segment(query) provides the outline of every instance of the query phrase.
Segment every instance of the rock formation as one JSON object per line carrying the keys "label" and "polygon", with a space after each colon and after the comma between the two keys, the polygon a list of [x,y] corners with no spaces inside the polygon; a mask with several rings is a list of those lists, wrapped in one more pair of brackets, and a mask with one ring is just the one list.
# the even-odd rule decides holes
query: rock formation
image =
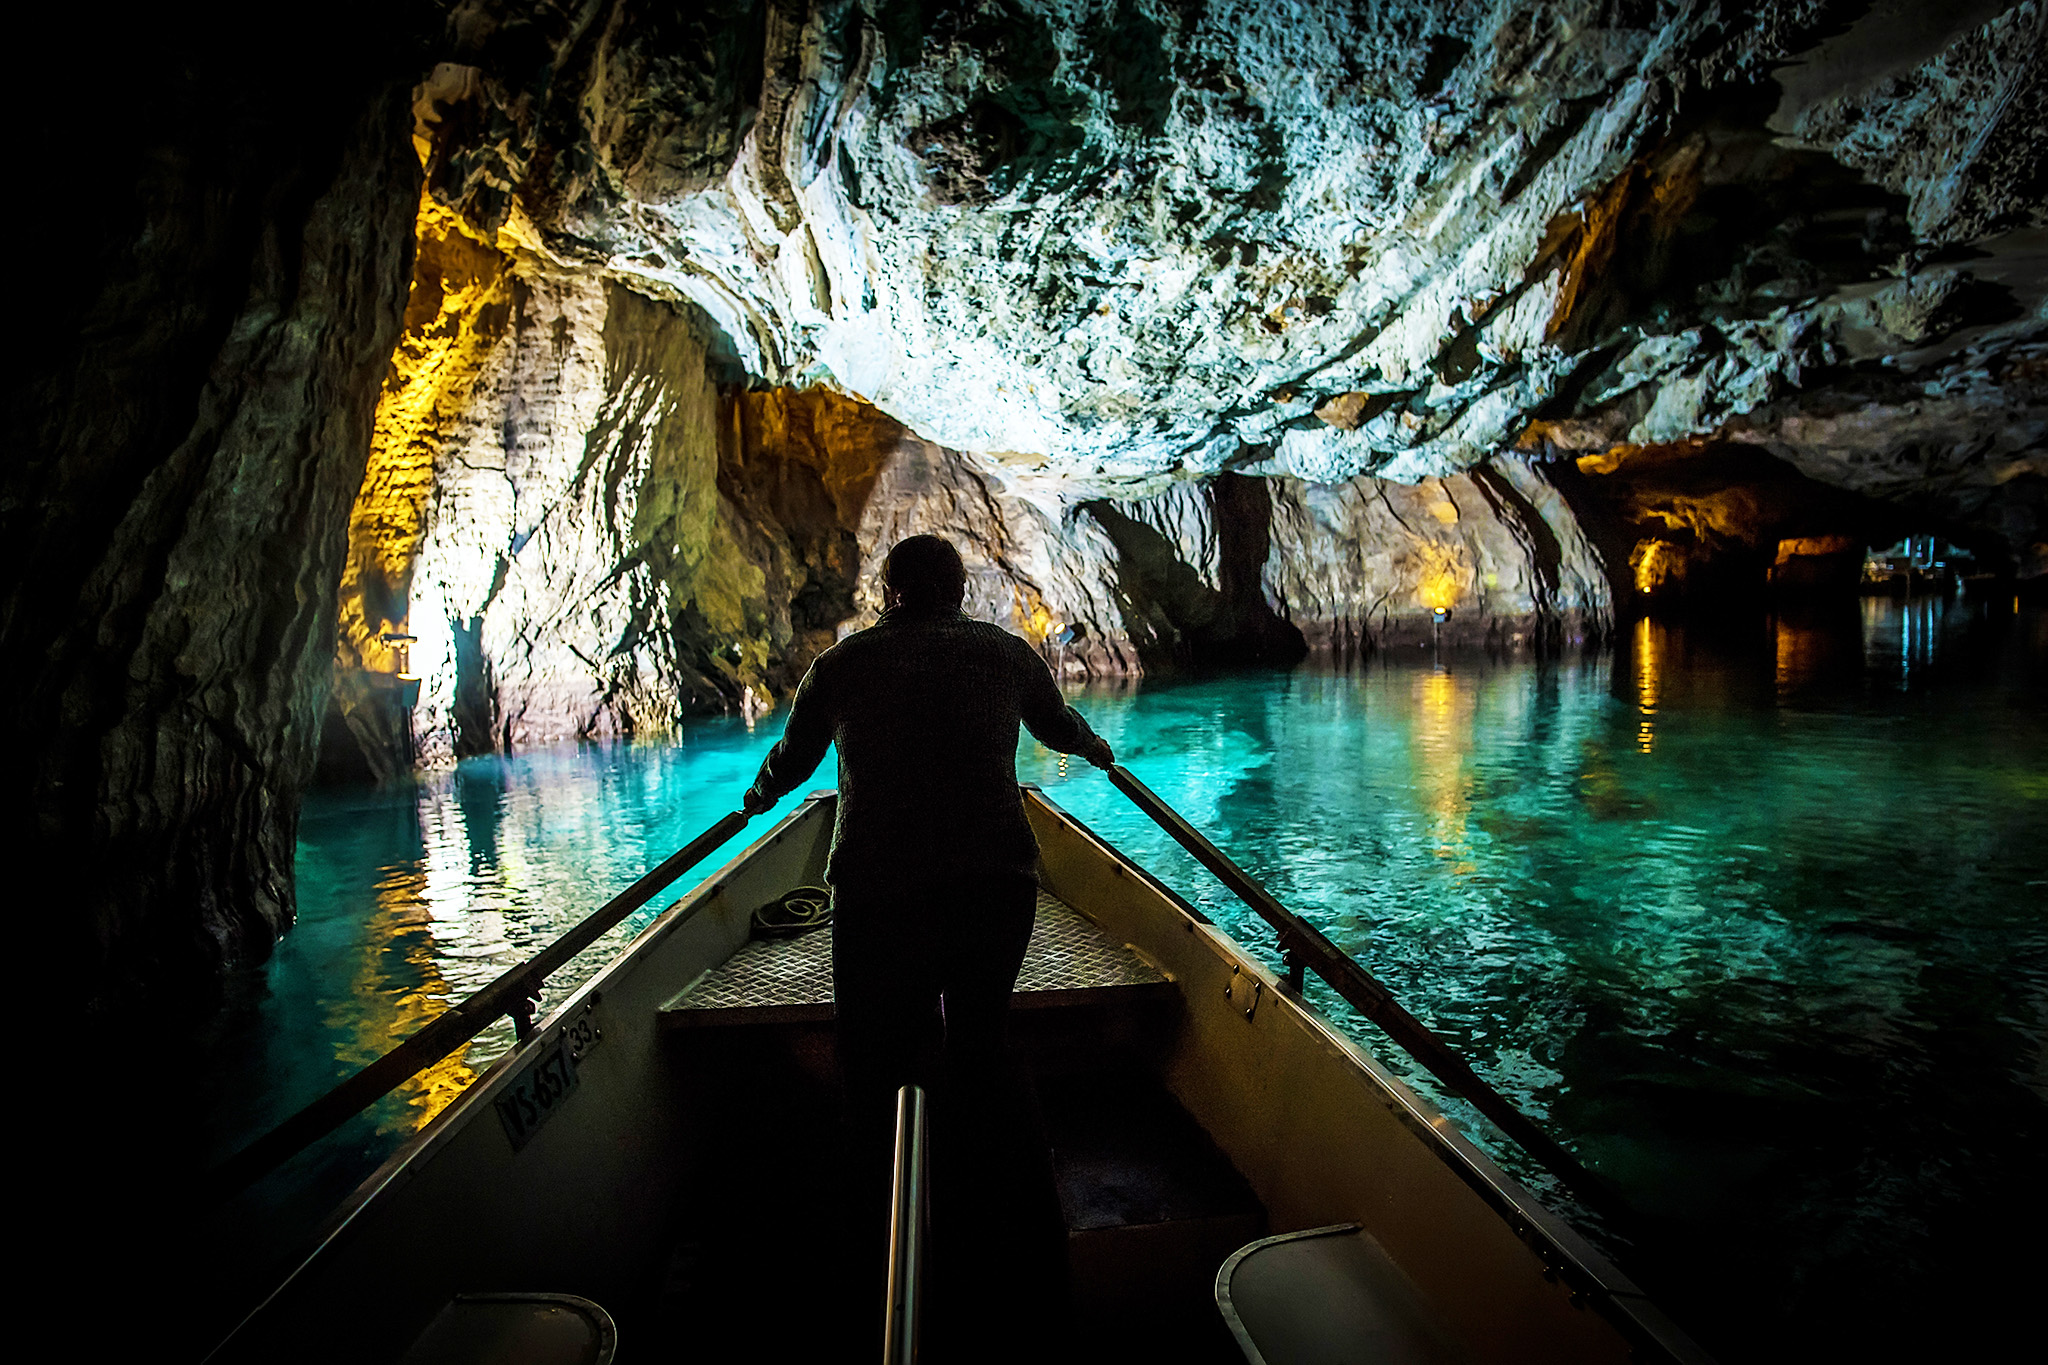
{"label": "rock formation", "polygon": [[[350,40],[298,59],[261,28],[217,49],[195,45],[174,18],[94,39],[97,102],[26,75],[20,175],[50,190],[52,208],[16,215],[26,268],[16,304],[41,343],[10,367],[5,402],[13,447],[0,478],[0,644],[7,848],[19,919],[43,969],[65,973],[87,1006],[149,994],[191,1005],[223,964],[263,955],[292,917],[296,821],[333,669],[336,595],[351,501],[363,477],[377,387],[399,337],[420,173],[405,144],[409,79],[380,53]],[[258,89],[243,73],[290,66],[294,80]]]}
{"label": "rock formation", "polygon": [[2005,372],[2037,352],[2042,318],[2042,6],[1962,3],[1931,17],[1910,3],[1605,6],[1527,1],[1483,7],[1245,1],[1196,7],[991,0],[973,4],[776,4],[719,17],[721,43],[692,42],[620,5],[461,27],[445,118],[490,136],[450,139],[430,170],[437,195],[484,223],[525,222],[554,255],[706,308],[759,379],[842,386],[934,441],[978,455],[1030,451],[1072,491],[1117,494],[1232,468],[1333,483],[1366,472],[1405,480],[1458,472],[1524,440],[1531,422],[1592,416],[1606,444],[1670,444],[1759,418],[1781,447],[1803,447],[1801,425],[1771,405],[1809,406],[1827,392],[1914,408],[1969,389],[2000,395],[1972,413],[2012,453],[2038,444],[2039,402]]}
{"label": "rock formation", "polygon": [[[1760,591],[1783,539],[1890,531],[1900,507],[2030,574],[2042,566],[2042,245],[2039,5],[1966,5],[1932,18],[1896,4],[1837,19],[1823,6],[1757,5],[1741,24],[1708,8],[1301,6],[1267,1],[1190,10],[1112,2],[1072,16],[1038,4],[741,6],[697,21],[658,21],[625,4],[516,16],[471,6],[418,103],[429,209],[501,244],[510,275],[623,290],[690,315],[738,419],[692,437],[719,490],[668,553],[711,575],[665,576],[650,607],[639,486],[613,472],[584,485],[581,519],[637,529],[584,547],[630,626],[588,618],[579,645],[533,653],[568,604],[567,559],[466,624],[427,656],[471,661],[428,680],[423,726],[444,753],[514,740],[656,728],[698,705],[768,705],[824,641],[872,611],[875,557],[900,533],[942,529],[969,548],[977,609],[1044,641],[1056,666],[1083,675],[1343,652],[1425,635],[1537,645],[1600,636],[1614,614],[1675,593]],[[423,555],[525,575],[524,528],[502,520]],[[555,431],[520,458],[591,473],[581,445],[597,412],[548,400]],[[517,425],[477,416],[449,489],[469,487]],[[833,493],[792,502],[761,499],[762,468],[811,470]],[[835,436],[746,417],[805,405],[845,416]],[[562,314],[547,335],[597,354],[594,318]],[[495,720],[450,728],[464,687]],[[510,370],[480,406],[504,411],[521,383]],[[587,394],[626,381],[585,365]]]}
{"label": "rock formation", "polygon": [[[367,473],[352,516],[333,709],[376,775],[476,752],[579,736],[658,733],[695,710],[767,708],[789,693],[816,652],[879,611],[879,557],[901,536],[933,530],[961,544],[973,569],[969,608],[1041,643],[1055,668],[1077,677],[1246,662],[1292,662],[1312,645],[1350,654],[1393,632],[1433,634],[1432,606],[1457,607],[1451,636],[1518,644],[1531,634],[1598,633],[1606,614],[1597,571],[1561,582],[1559,540],[1516,483],[1561,511],[1539,472],[1514,457],[1416,489],[1366,477],[1333,489],[1226,474],[1129,499],[1078,497],[1042,458],[975,456],[926,442],[872,405],[828,387],[749,389],[714,324],[695,306],[651,300],[594,271],[569,269],[505,229],[489,234],[425,197],[406,330],[387,379]],[[407,715],[395,634],[420,681],[416,710]]]}
{"label": "rock formation", "polygon": [[[255,953],[289,914],[292,816],[328,705],[326,756],[388,778],[416,762],[574,735],[656,733],[695,709],[774,706],[821,647],[874,612],[876,558],[902,533],[943,530],[969,553],[972,608],[1030,636],[1068,676],[1292,660],[1437,638],[1541,649],[1595,637],[1642,605],[1826,577],[1814,566],[1902,528],[1941,532],[2022,578],[2048,574],[2048,229],[2042,160],[2048,8],[2039,0],[1419,4],[1286,0],[722,0],[701,4],[384,4],[309,58],[250,12],[89,36],[109,93],[86,108],[49,72],[21,88],[50,203],[27,297],[51,341],[9,387],[24,447],[0,487],[8,572],[0,633],[21,826],[94,869],[73,927],[113,991],[157,962]],[[252,72],[298,71],[274,97]]]}

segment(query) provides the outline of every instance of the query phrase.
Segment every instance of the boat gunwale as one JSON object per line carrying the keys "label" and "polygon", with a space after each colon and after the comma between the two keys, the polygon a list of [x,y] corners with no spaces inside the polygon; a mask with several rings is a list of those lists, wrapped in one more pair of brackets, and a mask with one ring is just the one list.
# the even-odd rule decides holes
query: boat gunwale
{"label": "boat gunwale", "polygon": [[785,839],[820,808],[836,803],[836,789],[810,791],[797,807],[673,903],[617,949],[610,959],[537,1022],[532,1032],[494,1060],[431,1120],[403,1143],[333,1208],[306,1242],[308,1249],[292,1261],[290,1271],[222,1337],[205,1358],[209,1361],[229,1350],[244,1330],[292,1288],[293,1284],[347,1235],[355,1222],[371,1205],[403,1188],[410,1181],[411,1169],[441,1149],[468,1125],[481,1105],[495,1097],[534,1055],[556,1041],[572,1015],[594,997],[601,1000],[608,982],[626,970],[645,952],[698,915],[736,874],[762,852]]}
{"label": "boat gunwale", "polygon": [[1388,1071],[1367,1048],[1255,956],[1249,948],[1049,796],[1036,784],[1026,784],[1026,795],[1192,921],[1187,928],[1204,932],[1213,945],[1247,970],[1318,1036],[1376,1084],[1398,1121],[1455,1172],[1539,1259],[1631,1341],[1652,1346],[1674,1360],[1713,1365],[1713,1359],[1635,1283],[1561,1216],[1548,1207],[1474,1143],[1436,1105]]}
{"label": "boat gunwale", "polygon": [[[1248,972],[1355,1071],[1369,1078],[1396,1119],[1448,1167],[1554,1273],[1626,1338],[1681,1361],[1711,1363],[1712,1359],[1617,1267],[1461,1132],[1441,1110],[1392,1074],[1365,1048],[1208,916],[1032,783],[1023,783],[1020,791],[1109,862],[1183,917],[1188,930],[1202,929],[1213,949]],[[538,1022],[532,1033],[495,1059],[438,1114],[390,1155],[327,1215],[286,1274],[214,1347],[207,1359],[221,1355],[331,1249],[345,1241],[368,1208],[404,1188],[420,1165],[448,1144],[540,1051],[556,1042],[571,1017],[634,965],[641,956],[700,914],[750,862],[837,801],[835,789],[812,790],[797,807],[673,903],[619,948],[609,960]]]}

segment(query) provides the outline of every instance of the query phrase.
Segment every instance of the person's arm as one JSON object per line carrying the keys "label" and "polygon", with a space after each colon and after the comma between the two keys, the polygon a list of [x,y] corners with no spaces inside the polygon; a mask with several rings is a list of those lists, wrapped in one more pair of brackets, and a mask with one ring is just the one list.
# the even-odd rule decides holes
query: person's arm
{"label": "person's arm", "polygon": [[820,681],[818,663],[814,662],[797,690],[782,737],[765,758],[755,780],[743,799],[742,810],[750,816],[768,811],[782,797],[811,775],[823,758],[832,741],[832,717],[826,685]]}
{"label": "person's arm", "polygon": [[1098,768],[1108,768],[1115,760],[1110,746],[1095,734],[1084,718],[1064,700],[1045,662],[1020,639],[1020,717],[1033,736],[1052,750],[1080,756]]}

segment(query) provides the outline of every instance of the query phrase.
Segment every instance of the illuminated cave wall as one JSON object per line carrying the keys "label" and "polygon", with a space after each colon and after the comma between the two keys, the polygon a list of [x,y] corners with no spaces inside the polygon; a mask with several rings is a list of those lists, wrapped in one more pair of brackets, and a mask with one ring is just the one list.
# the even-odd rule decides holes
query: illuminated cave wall
{"label": "illuminated cave wall", "polygon": [[[510,268],[511,242],[484,237],[423,191],[417,218],[417,243],[402,336],[392,355],[377,409],[365,472],[348,519],[348,552],[342,572],[330,731],[340,722],[352,735],[346,758],[360,754],[374,777],[388,781],[410,764],[409,708],[395,690],[411,654],[385,637],[408,632],[414,571],[435,489],[456,466],[451,456],[490,364],[512,327],[520,287]],[[328,736],[330,751],[341,736]]]}
{"label": "illuminated cave wall", "polygon": [[[0,472],[1,646],[16,828],[80,875],[64,944],[110,992],[259,954],[291,913],[293,823],[330,689],[329,749],[382,776],[413,761],[575,734],[654,733],[689,711],[781,700],[818,646],[873,611],[875,556],[905,530],[944,529],[970,553],[975,609],[1039,638],[1064,672],[1097,675],[1400,645],[1440,628],[1512,648],[1590,638],[1663,592],[1708,599],[1886,532],[1893,516],[1963,543],[2037,592],[2048,562],[2048,7],[2039,0],[1672,0],[1668,3],[1165,0],[715,0],[699,5],[462,3],[340,19],[316,51],[285,41],[267,11],[239,3],[112,24],[55,12],[98,75],[82,101],[57,62],[22,77],[24,181],[63,212],[25,213],[19,305],[39,343],[5,378],[16,450]],[[407,713],[384,635],[404,630],[421,697]]]}
{"label": "illuminated cave wall", "polygon": [[[1313,649],[1344,657],[1388,643],[1447,637],[1515,648],[1598,638],[1610,617],[1603,584],[1567,511],[1536,467],[1513,458],[1413,486],[1364,476],[1327,487],[1285,477],[1168,481],[1144,498],[1079,497],[1045,456],[972,456],[922,439],[870,404],[832,388],[746,387],[728,338],[693,304],[651,299],[598,272],[549,258],[516,219],[489,234],[425,194],[405,327],[384,385],[365,478],[350,519],[328,740],[336,769],[390,779],[414,764],[568,738],[660,734],[692,712],[767,710],[787,698],[815,653],[879,612],[879,558],[902,536],[935,531],[960,545],[971,569],[968,609],[1033,639],[1063,676],[1086,678],[1199,665],[1288,662]],[[437,130],[423,118],[417,146],[428,152]]]}
{"label": "illuminated cave wall", "polygon": [[[1335,484],[1362,474],[1402,480],[1454,475],[1512,450],[1547,459],[1708,438],[1758,446],[1810,478],[1926,508],[2027,572],[2041,564],[2043,496],[2044,117],[2048,117],[2048,12],[2039,1],[1628,5],[1528,0],[1481,6],[1243,0],[1193,8],[1147,3],[878,4],[730,5],[719,20],[746,41],[692,43],[621,5],[467,28],[451,55],[470,74],[445,116],[491,135],[451,141],[431,169],[437,193],[488,221],[520,205],[547,249],[654,293],[692,299],[720,324],[748,372],[766,383],[830,383],[869,400],[928,439],[1006,468],[1032,458],[1073,497],[1146,498],[1173,481],[1237,471]],[[720,160],[676,156],[717,90],[740,92]]]}
{"label": "illuminated cave wall", "polygon": [[[1054,666],[1077,677],[1356,651],[1436,638],[1538,649],[1597,638],[1636,609],[1751,600],[1786,574],[1783,546],[1823,546],[1842,563],[1909,517],[2025,577],[2048,565],[2042,308],[2048,289],[2040,148],[2043,6],[1971,3],[1940,12],[1758,3],[1738,23],[1698,5],[1627,14],[1567,3],[1461,8],[1240,2],[1193,13],[1133,3],[1077,25],[1026,1],[976,9],[736,5],[669,25],[622,6],[468,26],[420,93],[429,196],[504,245],[523,302],[500,365],[438,470],[409,617],[426,681],[417,723],[427,758],[570,735],[657,731],[692,709],[772,705],[826,639],[873,616],[876,559],[898,535],[936,529],[968,552],[972,609],[1042,641]],[[607,317],[675,313],[718,358],[715,419],[685,348],[659,361],[606,348]],[[615,408],[651,383],[672,406],[666,435],[618,434]]]}
{"label": "illuminated cave wall", "polygon": [[[1415,485],[1362,477],[1331,486],[1224,474],[1133,499],[1076,498],[1040,457],[978,458],[923,440],[871,405],[829,388],[744,388],[720,333],[695,307],[648,299],[599,274],[550,262],[501,228],[495,240],[426,198],[406,326],[385,385],[364,485],[351,515],[331,716],[374,777],[469,754],[576,737],[661,734],[689,713],[766,710],[785,700],[816,653],[879,612],[879,559],[902,536],[933,531],[959,544],[971,570],[967,609],[1029,637],[1065,677],[1087,678],[1214,664],[1289,662],[1314,649],[1345,657],[1386,644],[1443,638],[1518,649],[1597,639],[1610,621],[1604,582],[1569,514],[1538,468],[1513,458]],[[400,662],[417,678],[416,695],[401,690]],[[411,634],[403,657],[385,635]]]}

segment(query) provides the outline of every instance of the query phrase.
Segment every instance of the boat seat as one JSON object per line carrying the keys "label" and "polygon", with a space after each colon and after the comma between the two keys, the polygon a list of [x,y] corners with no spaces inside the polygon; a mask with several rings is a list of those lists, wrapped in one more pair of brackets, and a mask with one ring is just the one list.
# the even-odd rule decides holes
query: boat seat
{"label": "boat seat", "polygon": [[587,1299],[567,1294],[539,1293],[459,1294],[443,1306],[402,1357],[400,1365],[610,1365],[618,1340],[614,1322],[602,1307]]}
{"label": "boat seat", "polygon": [[1342,1224],[1264,1238],[1240,1248],[1225,1261],[1216,1278],[1215,1301],[1247,1361],[1255,1365],[1461,1365],[1467,1358],[1433,1319],[1411,1283],[1376,1240],[1355,1224]]}
{"label": "boat seat", "polygon": [[[751,940],[660,1008],[660,1026],[670,1030],[737,1025],[824,1023],[834,1018],[831,934],[821,929],[788,938]],[[1041,889],[1034,926],[1016,984],[1012,1009],[1029,1010],[1098,1003],[1136,991],[1177,999],[1177,991],[1162,972],[1071,907]]]}

